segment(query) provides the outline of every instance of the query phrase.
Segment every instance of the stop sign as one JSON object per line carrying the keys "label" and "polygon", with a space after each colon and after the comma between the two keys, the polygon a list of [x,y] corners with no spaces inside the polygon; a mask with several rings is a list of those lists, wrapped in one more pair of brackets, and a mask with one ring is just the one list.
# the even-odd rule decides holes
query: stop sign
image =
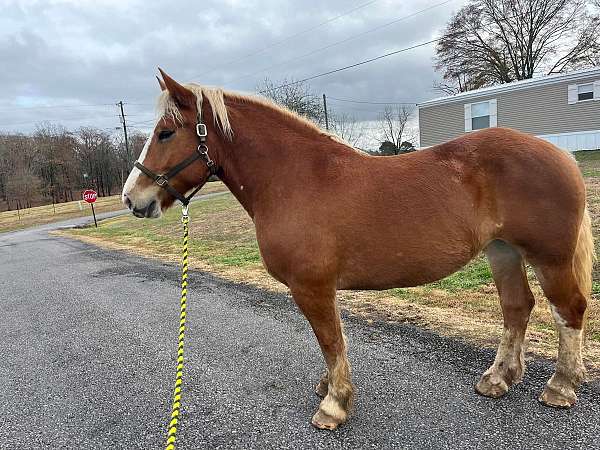
{"label": "stop sign", "polygon": [[94,203],[97,199],[97,192],[93,190],[89,189],[88,189],[83,192],[83,200],[87,202],[88,203]]}

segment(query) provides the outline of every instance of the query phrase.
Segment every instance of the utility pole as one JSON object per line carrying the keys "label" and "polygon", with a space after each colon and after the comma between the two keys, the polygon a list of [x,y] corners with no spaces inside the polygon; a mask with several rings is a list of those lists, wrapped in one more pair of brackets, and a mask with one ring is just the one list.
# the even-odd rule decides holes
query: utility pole
{"label": "utility pole", "polygon": [[127,165],[129,166],[132,162],[131,154],[130,154],[128,142],[128,138],[126,122],[123,106],[123,102],[121,101],[116,104],[120,107],[120,119],[122,124],[124,135],[126,151]]}
{"label": "utility pole", "polygon": [[326,130],[329,130],[328,111],[327,110],[326,96],[327,95],[323,94],[323,104],[324,110],[325,122]]}

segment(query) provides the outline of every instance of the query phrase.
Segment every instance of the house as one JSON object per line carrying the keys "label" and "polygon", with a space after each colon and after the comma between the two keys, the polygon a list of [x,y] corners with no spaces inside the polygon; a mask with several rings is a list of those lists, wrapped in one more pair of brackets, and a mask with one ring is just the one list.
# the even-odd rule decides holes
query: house
{"label": "house", "polygon": [[418,105],[420,140],[420,147],[426,147],[438,144],[472,131],[489,127],[510,127],[546,139],[559,147],[570,151],[600,149],[600,67],[561,74],[557,74],[488,87],[426,101]]}

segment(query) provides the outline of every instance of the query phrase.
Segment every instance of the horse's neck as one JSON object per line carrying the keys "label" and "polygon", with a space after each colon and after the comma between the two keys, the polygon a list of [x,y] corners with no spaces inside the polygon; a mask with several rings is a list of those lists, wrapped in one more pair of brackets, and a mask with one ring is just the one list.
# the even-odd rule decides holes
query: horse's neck
{"label": "horse's neck", "polygon": [[232,121],[234,139],[232,143],[227,142],[220,151],[220,163],[223,181],[252,218],[260,201],[262,205],[276,200],[281,194],[309,177],[311,171],[322,165],[324,160],[334,156],[333,148],[341,145],[325,135],[301,123],[295,123],[293,118],[284,113],[261,105],[245,104],[233,104],[228,107]]}

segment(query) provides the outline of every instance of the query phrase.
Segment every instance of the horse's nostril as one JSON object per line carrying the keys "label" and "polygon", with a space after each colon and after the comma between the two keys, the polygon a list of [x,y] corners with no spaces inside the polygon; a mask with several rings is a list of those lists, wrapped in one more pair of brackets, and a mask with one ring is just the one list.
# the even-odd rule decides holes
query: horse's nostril
{"label": "horse's nostril", "polygon": [[132,203],[126,193],[124,196],[124,202],[127,207],[127,208],[131,209],[132,205]]}

